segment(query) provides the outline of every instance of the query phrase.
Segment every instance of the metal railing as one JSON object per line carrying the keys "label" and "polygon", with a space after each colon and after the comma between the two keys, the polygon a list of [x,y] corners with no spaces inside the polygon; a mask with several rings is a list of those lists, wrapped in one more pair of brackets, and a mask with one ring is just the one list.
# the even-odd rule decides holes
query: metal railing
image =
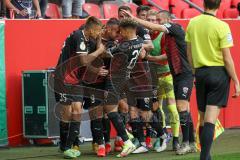
{"label": "metal railing", "polygon": [[[148,3],[154,6],[160,10],[161,11],[165,9],[162,8],[153,1],[152,0],[148,0]],[[175,15],[171,14],[172,18],[175,19],[177,17]]]}
{"label": "metal railing", "polygon": [[183,0],[184,2],[190,5],[190,7],[194,8],[200,12],[203,13],[204,12],[203,8],[200,7],[194,3],[189,0]]}

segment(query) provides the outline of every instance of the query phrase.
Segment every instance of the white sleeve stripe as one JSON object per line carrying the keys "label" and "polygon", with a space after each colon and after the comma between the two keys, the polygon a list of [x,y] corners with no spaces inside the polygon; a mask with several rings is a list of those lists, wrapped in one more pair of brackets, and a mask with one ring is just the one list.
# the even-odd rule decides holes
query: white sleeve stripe
{"label": "white sleeve stripe", "polygon": [[87,54],[89,52],[84,52],[80,51],[75,53],[80,53]]}
{"label": "white sleeve stripe", "polygon": [[161,25],[164,29],[165,27],[165,33],[167,33],[168,35],[169,31],[167,27],[166,26],[162,25]]}

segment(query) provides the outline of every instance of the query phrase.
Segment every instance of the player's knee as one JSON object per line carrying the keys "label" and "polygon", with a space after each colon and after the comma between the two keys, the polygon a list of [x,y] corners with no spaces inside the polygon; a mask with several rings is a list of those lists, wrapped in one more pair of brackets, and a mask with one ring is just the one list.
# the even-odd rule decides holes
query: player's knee
{"label": "player's knee", "polygon": [[72,109],[72,113],[79,114],[81,114],[82,108],[82,103],[80,102],[73,102],[71,106]]}
{"label": "player's knee", "polygon": [[189,102],[185,100],[177,100],[176,104],[177,106],[178,111],[180,112],[187,111],[188,110]]}
{"label": "player's knee", "polygon": [[189,112],[185,111],[181,112],[179,112],[180,122],[181,125],[186,125],[189,121],[190,116],[188,115],[190,115]]}

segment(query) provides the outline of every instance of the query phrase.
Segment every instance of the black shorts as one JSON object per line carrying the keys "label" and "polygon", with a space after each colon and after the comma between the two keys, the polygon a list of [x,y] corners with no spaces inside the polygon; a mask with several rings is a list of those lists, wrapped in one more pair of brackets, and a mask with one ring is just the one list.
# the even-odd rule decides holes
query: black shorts
{"label": "black shorts", "polygon": [[85,109],[89,109],[91,107],[95,107],[101,105],[105,104],[104,103],[104,94],[105,90],[104,92],[105,83],[103,82],[99,82],[101,83],[88,84],[84,83],[83,86],[84,84],[84,104],[83,108]]}
{"label": "black shorts", "polygon": [[67,93],[63,90],[59,92],[56,92],[55,90],[55,96],[56,102],[58,102],[63,105],[71,105],[73,101],[74,102],[83,102],[83,91],[82,87],[80,87],[77,85],[66,85],[68,89],[66,90],[71,90],[72,92],[72,94]]}
{"label": "black shorts", "polygon": [[136,104],[137,108],[138,108],[143,111],[148,111],[152,110],[153,102],[153,98],[149,97],[144,97],[146,98],[141,99],[143,98],[139,99],[137,99],[137,106]]}
{"label": "black shorts", "polygon": [[201,112],[205,112],[206,110],[206,106],[208,105],[212,105],[220,107],[226,107],[228,100],[229,93],[230,87],[230,78],[225,68],[226,67],[201,67],[203,68],[196,69],[196,74],[195,72],[196,80],[196,88],[197,100],[198,108]]}
{"label": "black shorts", "polygon": [[173,80],[174,90],[176,100],[185,100],[190,101],[191,93],[192,93],[193,83],[194,78],[192,74],[193,73],[183,73],[176,76],[173,76]]}

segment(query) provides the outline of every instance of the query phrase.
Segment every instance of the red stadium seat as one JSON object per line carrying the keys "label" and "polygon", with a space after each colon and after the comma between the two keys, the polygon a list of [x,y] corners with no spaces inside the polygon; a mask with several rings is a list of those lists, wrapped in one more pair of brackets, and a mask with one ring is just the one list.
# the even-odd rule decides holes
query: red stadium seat
{"label": "red stadium seat", "polygon": [[197,5],[202,8],[204,8],[203,5],[204,1],[202,0],[191,0],[191,2],[195,3]]}
{"label": "red stadium seat", "polygon": [[154,3],[160,7],[165,10],[169,10],[169,4],[170,6],[169,1],[170,0],[152,0]]}
{"label": "red stadium seat", "polygon": [[220,8],[218,9],[222,10],[227,9],[231,7],[231,0],[222,0],[221,3]]}
{"label": "red stadium seat", "polygon": [[99,6],[95,4],[91,3],[84,3],[86,4],[82,4],[84,5],[82,6],[84,11],[86,11],[89,15],[94,16],[98,18],[102,18],[101,12]]}
{"label": "red stadium seat", "polygon": [[173,14],[177,17],[175,18],[181,18],[183,9],[189,8],[189,5],[181,0],[170,0],[170,4],[172,13]]}
{"label": "red stadium seat", "polygon": [[201,14],[199,11],[193,8],[186,8],[188,9],[184,9],[182,12],[182,18],[187,19],[188,19],[192,18]]}
{"label": "red stadium seat", "polygon": [[237,7],[238,3],[240,3],[240,0],[232,0],[231,6],[232,4],[233,7]]}
{"label": "red stadium seat", "polygon": [[223,17],[223,10],[219,9],[217,12],[216,17],[220,18],[221,20]]}
{"label": "red stadium seat", "polygon": [[105,18],[107,19],[115,17],[116,19],[118,16],[118,5],[116,4],[105,3],[104,5],[103,3],[103,10]]}
{"label": "red stadium seat", "polygon": [[146,0],[142,0],[142,5],[149,5],[148,1]]}
{"label": "red stadium seat", "polygon": [[139,6],[133,3],[126,3],[123,5],[129,6],[131,9],[134,16],[138,15],[137,14],[137,11],[136,11],[138,7]]}
{"label": "red stadium seat", "polygon": [[236,8],[232,8],[224,10],[223,14],[223,18],[230,18],[235,19],[233,18],[238,18],[238,12]]}
{"label": "red stadium seat", "polygon": [[47,18],[56,19],[58,19],[62,17],[58,7],[57,5],[52,3],[48,3],[45,15],[46,15]]}

